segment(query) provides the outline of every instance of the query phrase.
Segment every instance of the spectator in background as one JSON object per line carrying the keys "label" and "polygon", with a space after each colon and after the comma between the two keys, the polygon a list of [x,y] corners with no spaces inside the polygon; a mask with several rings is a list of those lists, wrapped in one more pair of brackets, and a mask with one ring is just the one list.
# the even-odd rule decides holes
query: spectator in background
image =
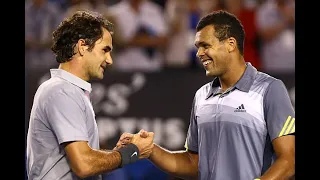
{"label": "spectator in background", "polygon": [[89,10],[94,12],[98,12],[103,15],[106,16],[107,14],[107,6],[104,2],[103,0],[70,0],[70,4],[72,5],[68,7],[66,12],[65,17],[71,16],[73,14],[77,11],[82,10]]}
{"label": "spectator in background", "polygon": [[256,24],[256,12],[254,8],[249,8],[243,4],[247,1],[245,0],[218,0],[218,5],[215,10],[222,9],[227,11],[237,16],[237,17],[241,22],[244,28],[244,29],[246,36],[244,42],[244,57],[245,61],[249,62],[255,67],[259,70],[261,69],[261,65],[258,46],[257,47],[260,38],[258,35]]}
{"label": "spectator in background", "polygon": [[295,0],[268,0],[263,3],[257,10],[257,22],[258,30],[263,41],[261,48],[261,54],[263,65],[263,69],[268,72],[273,73],[271,72],[277,73],[278,72],[295,73],[295,18],[294,14],[295,8]]}
{"label": "spectator in background", "polygon": [[180,68],[184,68],[188,67],[195,68],[199,67],[199,63],[196,57],[196,52],[197,50],[194,44],[194,36],[197,23],[199,21],[201,14],[201,10],[199,7],[199,0],[168,0],[166,5],[165,10],[166,19],[169,25],[169,38],[170,40],[166,48],[166,66],[171,67]]}
{"label": "spectator in background", "polygon": [[168,36],[170,40],[165,50],[165,61],[167,67],[183,68],[190,66],[191,60],[190,62],[190,57],[189,50],[195,47],[191,41],[194,36],[192,31],[189,27],[189,22],[190,8],[189,4],[190,0],[168,0],[165,7],[165,17],[168,23],[169,31]]}
{"label": "spectator in background", "polygon": [[115,25],[122,37],[122,40],[118,39],[118,42],[122,42],[121,47],[118,47],[118,53],[114,54],[114,68],[120,71],[137,71],[152,72],[161,70],[163,67],[163,49],[167,43],[167,24],[164,18],[163,11],[159,5],[147,0],[124,0],[114,5],[110,6],[108,10],[114,18]]}
{"label": "spectator in background", "polygon": [[51,40],[53,30],[56,28],[62,19],[61,14],[61,9],[56,3],[48,2],[48,0],[29,0],[25,2],[25,64],[26,68],[48,68],[56,66],[57,64],[54,60],[54,56],[50,49],[52,38]]}

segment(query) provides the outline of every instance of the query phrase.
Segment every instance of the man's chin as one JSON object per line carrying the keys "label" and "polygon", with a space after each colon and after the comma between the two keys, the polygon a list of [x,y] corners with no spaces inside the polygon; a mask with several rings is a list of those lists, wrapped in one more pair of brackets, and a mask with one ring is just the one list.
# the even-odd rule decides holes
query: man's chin
{"label": "man's chin", "polygon": [[103,73],[102,75],[98,76],[97,78],[98,80],[102,80],[104,77]]}
{"label": "man's chin", "polygon": [[215,76],[216,75],[212,72],[208,70],[204,70],[206,71],[206,76],[209,77]]}
{"label": "man's chin", "polygon": [[102,80],[104,77],[103,73],[102,75],[97,75],[90,78],[92,80]]}

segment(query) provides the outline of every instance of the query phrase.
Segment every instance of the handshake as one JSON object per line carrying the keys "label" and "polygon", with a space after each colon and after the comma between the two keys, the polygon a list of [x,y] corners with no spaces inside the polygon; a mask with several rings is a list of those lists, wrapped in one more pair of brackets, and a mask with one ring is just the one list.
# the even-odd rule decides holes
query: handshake
{"label": "handshake", "polygon": [[148,132],[142,129],[137,134],[123,133],[120,138],[116,145],[116,147],[112,150],[118,151],[120,152],[122,160],[121,166],[123,166],[127,164],[135,162],[137,159],[148,158],[151,154],[154,146],[153,142],[154,138],[154,133],[152,132]]}

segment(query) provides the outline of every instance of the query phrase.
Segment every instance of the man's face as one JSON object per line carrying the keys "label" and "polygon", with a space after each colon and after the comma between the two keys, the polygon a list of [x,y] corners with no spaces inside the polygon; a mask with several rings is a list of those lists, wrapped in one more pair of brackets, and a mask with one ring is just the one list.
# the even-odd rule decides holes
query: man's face
{"label": "man's face", "polygon": [[226,48],[227,44],[225,41],[219,42],[219,41],[215,36],[215,30],[213,25],[208,25],[201,30],[196,33],[195,40],[195,45],[198,49],[197,53],[197,57],[199,58],[203,65],[206,71],[206,75],[209,76],[220,76],[226,72],[227,70],[229,57],[229,53]]}
{"label": "man's face", "polygon": [[110,33],[105,29],[103,27],[103,36],[95,42],[94,48],[90,51],[86,50],[86,53],[85,53],[83,58],[85,62],[85,68],[89,77],[89,79],[97,78],[98,79],[103,79],[104,75],[105,74],[103,74],[108,65],[112,65],[112,59],[111,54],[110,54],[113,47],[112,44],[112,37]]}

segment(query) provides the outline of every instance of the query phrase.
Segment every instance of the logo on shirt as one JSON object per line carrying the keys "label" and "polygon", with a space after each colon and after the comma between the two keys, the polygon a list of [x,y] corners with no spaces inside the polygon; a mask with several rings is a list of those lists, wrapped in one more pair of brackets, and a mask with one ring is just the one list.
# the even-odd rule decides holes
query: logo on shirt
{"label": "logo on shirt", "polygon": [[239,107],[234,110],[234,112],[246,112],[246,111],[243,104],[242,103]]}
{"label": "logo on shirt", "polygon": [[286,121],[285,122],[281,131],[278,136],[280,136],[278,137],[286,135],[288,134],[295,133],[295,118],[294,118],[290,116],[288,116]]}
{"label": "logo on shirt", "polygon": [[137,152],[134,152],[131,156],[131,157],[136,156],[137,156]]}

